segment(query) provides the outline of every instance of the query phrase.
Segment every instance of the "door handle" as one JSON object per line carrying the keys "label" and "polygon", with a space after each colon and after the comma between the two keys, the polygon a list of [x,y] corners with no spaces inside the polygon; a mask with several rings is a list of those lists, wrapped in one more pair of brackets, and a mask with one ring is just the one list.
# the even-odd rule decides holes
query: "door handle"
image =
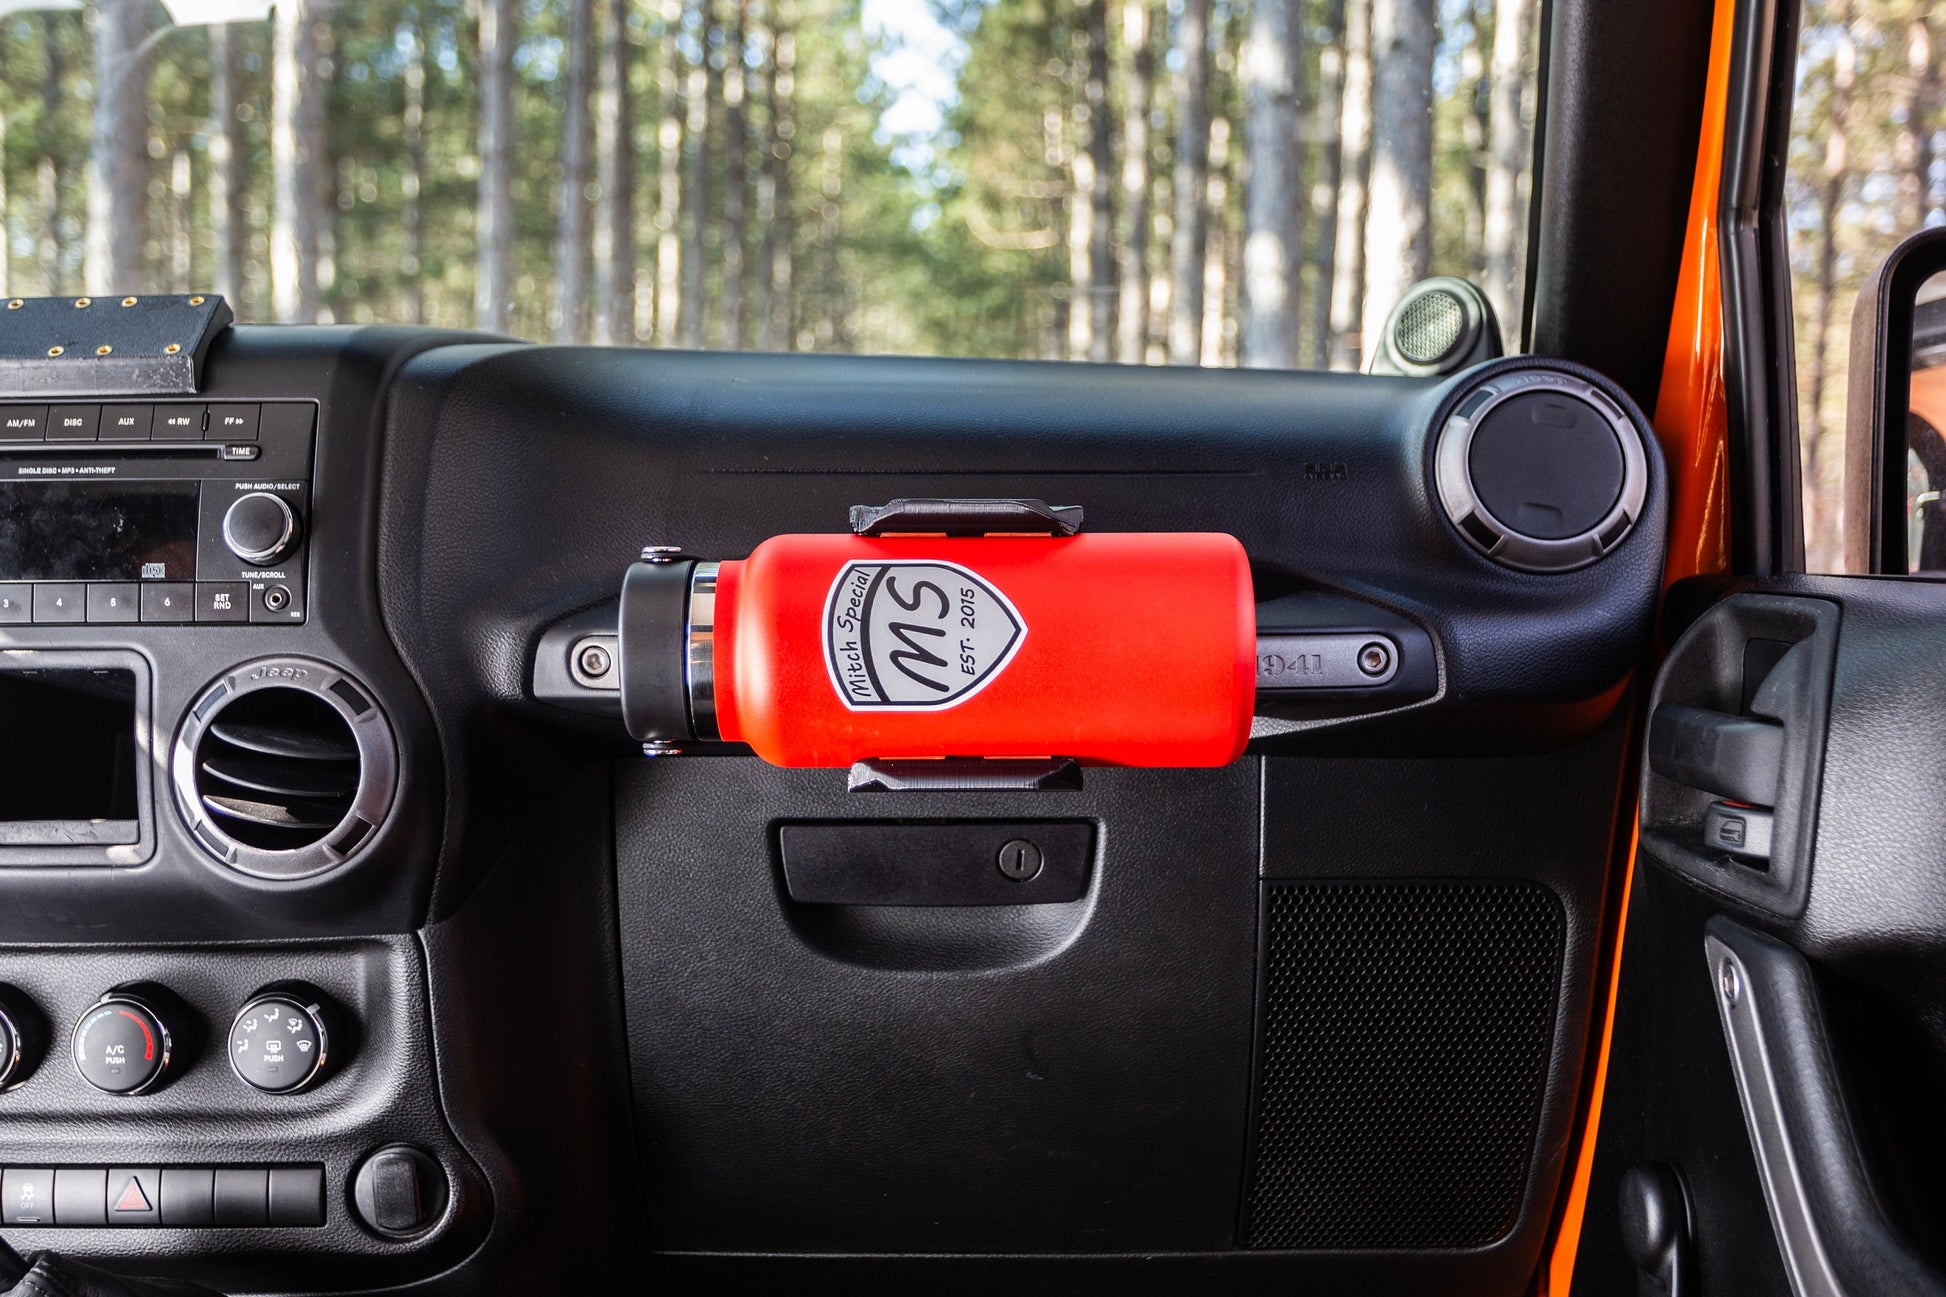
{"label": "door handle", "polygon": [[1833,1057],[1819,989],[1808,962],[1796,949],[1719,915],[1707,921],[1704,940],[1711,983],[1766,1204],[1795,1297],[1946,1297],[1946,1283],[1893,1229],[1884,1216],[1850,1116]]}
{"label": "door handle", "polygon": [[1730,714],[1681,704],[1665,703],[1654,709],[1649,728],[1650,766],[1654,773],[1679,784],[1734,801],[1767,808],[1776,806],[1785,747],[1785,727],[1781,723],[1756,716]]}

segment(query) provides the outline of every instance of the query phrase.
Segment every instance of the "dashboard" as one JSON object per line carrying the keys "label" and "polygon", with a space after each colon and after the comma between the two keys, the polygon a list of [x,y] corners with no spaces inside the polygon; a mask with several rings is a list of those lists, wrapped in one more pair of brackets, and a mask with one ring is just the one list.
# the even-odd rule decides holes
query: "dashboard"
{"label": "dashboard", "polygon": [[[920,1282],[979,1292],[1044,1263],[1130,1292],[1232,1277],[1242,1286],[1319,1279],[1488,1292],[1532,1271],[1552,1206],[1584,1052],[1596,929],[1615,841],[1631,684],[1658,598],[1668,487],[1647,423],[1619,387],[1573,365],[1514,356],[1441,380],[885,358],[689,354],[538,347],[430,329],[233,327],[217,333],[188,391],[6,392],[0,414],[0,1235],[234,1291],[530,1292],[651,1273],[673,1291],[774,1280]],[[848,787],[842,771],[776,769],[729,743],[649,757],[623,726],[615,660],[622,575],[649,548],[734,560],[776,534],[845,532],[851,507],[916,497],[1033,499],[1085,506],[1088,531],[1227,531],[1249,554],[1260,635],[1285,638],[1284,672],[1313,640],[1391,646],[1385,674],[1263,689],[1243,761],[1203,771],[1091,768],[1060,788]],[[968,871],[922,895],[875,891],[859,857]],[[1434,1113],[1453,1098],[1484,1105],[1451,1160],[1426,1171]],[[1415,1058],[1387,1116],[1356,1098]],[[1325,1033],[1323,1054],[1292,1053],[1287,1022]],[[1387,1050],[1349,1049],[1376,1021]]]}

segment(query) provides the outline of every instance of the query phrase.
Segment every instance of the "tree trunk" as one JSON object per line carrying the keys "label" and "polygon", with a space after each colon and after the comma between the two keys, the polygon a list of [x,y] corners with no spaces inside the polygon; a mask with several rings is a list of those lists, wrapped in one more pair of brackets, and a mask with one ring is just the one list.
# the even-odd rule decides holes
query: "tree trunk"
{"label": "tree trunk", "polygon": [[421,273],[424,256],[424,224],[421,203],[426,163],[426,149],[424,136],[426,39],[417,9],[407,11],[409,49],[403,75],[405,98],[403,118],[404,170],[401,179],[402,219],[404,247],[402,270],[407,280],[411,319],[416,324],[426,323],[425,285]]}
{"label": "tree trunk", "polygon": [[1365,228],[1369,211],[1369,186],[1373,80],[1370,54],[1371,0],[1347,0],[1344,45],[1345,71],[1340,134],[1341,178],[1339,183],[1330,315],[1330,364],[1333,369],[1358,370],[1363,362],[1362,328],[1365,272]]}
{"label": "tree trunk", "polygon": [[1337,251],[1339,190],[1343,175],[1342,118],[1344,109],[1346,0],[1326,0],[1324,42],[1319,51],[1319,86],[1314,133],[1318,143],[1318,168],[1312,188],[1312,212],[1316,227],[1312,255],[1313,272],[1310,305],[1308,367],[1321,370],[1329,366],[1332,339],[1331,319]]}
{"label": "tree trunk", "polygon": [[1195,362],[1207,368],[1225,364],[1226,339],[1224,335],[1225,319],[1232,318],[1229,299],[1234,287],[1229,271],[1232,263],[1229,213],[1232,173],[1231,122],[1227,117],[1215,116],[1210,123],[1209,152],[1207,171],[1207,203],[1204,215],[1206,255],[1202,291],[1202,311],[1198,354]]}
{"label": "tree trunk", "polygon": [[1526,168],[1530,138],[1523,116],[1524,71],[1533,18],[1533,0],[1495,0],[1494,36],[1491,64],[1490,142],[1486,181],[1484,225],[1485,290],[1499,317],[1510,351],[1520,350],[1524,284],[1524,229],[1520,198],[1521,178]]}
{"label": "tree trunk", "polygon": [[627,24],[633,0],[606,0],[607,29],[602,61],[596,125],[600,199],[595,215],[595,341],[610,345],[633,345],[636,341],[634,192],[635,184],[634,114],[630,78],[635,58]]}
{"label": "tree trunk", "polygon": [[479,24],[480,164],[476,225],[478,267],[476,285],[476,321],[480,328],[503,333],[509,327],[514,271],[514,73],[513,58],[518,39],[518,0],[480,0]]}
{"label": "tree trunk", "polygon": [[762,292],[760,346],[766,351],[789,350],[793,344],[792,269],[793,241],[791,171],[795,89],[794,80],[796,38],[792,0],[770,0],[769,18],[771,55],[766,71],[767,145],[762,158],[766,212],[760,215],[763,228],[758,274]]}
{"label": "tree trunk", "polygon": [[[4,107],[0,105],[0,297],[11,297],[13,293],[13,281],[11,271],[12,238],[13,230],[10,217],[10,191],[5,164],[8,122]],[[4,39],[0,39],[0,85],[13,85],[11,68],[6,64]]]}
{"label": "tree trunk", "polygon": [[328,203],[323,155],[323,87],[318,74],[317,28],[322,21],[319,0],[294,0],[274,10],[271,125],[273,195],[270,249],[273,316],[279,321],[315,322],[320,312],[320,226]]}
{"label": "tree trunk", "polygon": [[1153,93],[1155,23],[1151,0],[1122,0],[1123,42],[1128,61],[1126,104],[1123,121],[1122,196],[1127,225],[1120,251],[1116,358],[1127,365],[1145,362],[1149,315],[1148,253],[1151,221],[1150,118]]}
{"label": "tree trunk", "polygon": [[[1107,0],[1082,0],[1086,52],[1083,104],[1086,116],[1085,154],[1078,141],[1075,180],[1087,186],[1087,291],[1081,301],[1088,324],[1086,346],[1081,349],[1086,359],[1103,363],[1112,359],[1116,329],[1117,296],[1114,239],[1114,137],[1108,99],[1109,66]],[[1085,169],[1078,164],[1083,155],[1088,160]]]}
{"label": "tree trunk", "polygon": [[1408,287],[1428,274],[1430,258],[1432,60],[1435,32],[1435,0],[1372,0],[1372,39],[1374,70],[1372,102],[1372,149],[1366,243],[1362,337],[1367,352],[1376,347],[1386,318]]}
{"label": "tree trunk", "polygon": [[565,53],[565,82],[561,180],[555,254],[556,276],[556,341],[564,343],[587,342],[589,285],[591,266],[591,212],[587,194],[591,178],[592,130],[590,103],[595,70],[594,0],[570,0],[569,38]]}
{"label": "tree trunk", "polygon": [[1898,229],[1908,233],[1924,227],[1931,209],[1934,121],[1938,105],[1938,82],[1934,59],[1934,38],[1930,8],[1921,5],[1906,22],[1905,38],[1907,101],[1898,141],[1898,158],[1903,170],[1899,185],[1900,209]]}
{"label": "tree trunk", "polygon": [[1204,209],[1207,195],[1210,120],[1209,89],[1209,0],[1184,0],[1178,39],[1182,67],[1178,87],[1176,158],[1174,172],[1174,214],[1171,249],[1172,272],[1168,355],[1172,363],[1195,364],[1200,358],[1207,228]]}
{"label": "tree trunk", "polygon": [[1240,357],[1244,366],[1291,369],[1297,362],[1298,277],[1302,246],[1302,133],[1299,120],[1299,81],[1302,56],[1303,0],[1256,0],[1242,54],[1242,79],[1245,97],[1245,154],[1248,164],[1245,197]]}
{"label": "tree trunk", "polygon": [[709,186],[710,111],[714,78],[709,70],[711,33],[714,26],[713,0],[697,0],[697,38],[701,52],[700,61],[688,69],[686,96],[687,173],[683,187],[682,217],[683,245],[681,256],[682,277],[680,295],[679,342],[684,347],[701,348],[704,336],[704,243],[710,211]]}
{"label": "tree trunk", "polygon": [[330,22],[330,0],[310,0],[308,73],[299,105],[299,153],[310,182],[306,191],[312,200],[312,226],[315,231],[315,273],[300,279],[300,286],[308,286],[311,296],[302,306],[303,319],[329,322],[337,317],[328,309],[337,288],[337,214],[350,208],[348,179],[332,156],[327,128],[328,103],[337,65],[335,35]]}
{"label": "tree trunk", "polygon": [[1465,109],[1462,125],[1463,171],[1468,199],[1464,212],[1463,232],[1468,264],[1456,271],[1477,284],[1484,276],[1484,227],[1486,164],[1490,146],[1489,127],[1491,96],[1488,49],[1481,43],[1489,24],[1488,14],[1495,0],[1470,0],[1464,15],[1466,37],[1460,55],[1461,82],[1456,92]]}
{"label": "tree trunk", "polygon": [[1850,174],[1848,131],[1857,57],[1849,0],[1832,4],[1829,21],[1836,35],[1831,54],[1830,110],[1818,195],[1818,247],[1815,294],[1813,299],[1811,360],[1806,399],[1810,425],[1802,430],[1807,557],[1811,570],[1833,570],[1838,552],[1837,499],[1824,483],[1826,443],[1838,437],[1826,434],[1825,413],[1830,367],[1830,335],[1837,302],[1837,225]]}
{"label": "tree trunk", "polygon": [[195,271],[196,242],[194,236],[192,161],[187,144],[176,149],[171,156],[169,250],[172,292],[186,294],[198,287]]}
{"label": "tree trunk", "polygon": [[237,84],[240,74],[236,28],[225,22],[208,26],[209,47],[208,208],[214,258],[212,288],[226,298],[239,319],[248,317],[244,300],[246,228],[242,204],[244,167],[239,145]]}
{"label": "tree trunk", "polygon": [[748,33],[749,0],[732,0],[734,17],[727,34],[722,84],[724,155],[724,223],[722,251],[723,317],[725,344],[736,351],[748,348],[746,300],[747,276],[745,252],[748,240],[747,215],[747,135],[745,49]]}
{"label": "tree trunk", "polygon": [[662,28],[657,59],[658,96],[656,249],[655,341],[664,347],[678,342],[681,307],[683,221],[681,171],[684,130],[681,81],[684,71],[678,48],[683,9],[681,0],[662,0]]}
{"label": "tree trunk", "polygon": [[818,247],[819,279],[817,293],[823,309],[815,331],[820,350],[843,350],[848,343],[849,334],[840,276],[839,249],[843,231],[842,216],[844,169],[842,129],[833,125],[824,131],[821,142],[821,197]]}
{"label": "tree trunk", "polygon": [[150,232],[148,143],[151,66],[143,43],[152,27],[149,0],[103,0],[96,14],[93,133],[89,164],[85,282],[89,293],[99,295],[148,291],[147,246]]}
{"label": "tree trunk", "polygon": [[1075,94],[1071,113],[1060,113],[1057,128],[1073,127],[1072,142],[1061,128],[1058,147],[1049,155],[1064,158],[1068,168],[1067,234],[1068,282],[1065,358],[1086,361],[1094,343],[1092,300],[1095,290],[1091,252],[1095,190],[1095,158],[1088,144],[1096,128],[1085,86],[1089,61],[1088,39],[1095,0],[1074,0],[1080,17],[1071,35],[1070,87]]}
{"label": "tree trunk", "polygon": [[[44,135],[42,155],[36,170],[36,207],[42,219],[39,234],[39,257],[43,278],[43,292],[47,295],[66,295],[63,235],[63,160],[53,137]],[[41,23],[45,62],[41,93],[41,121],[57,121],[61,108],[64,69],[57,22],[66,20],[66,14],[43,13]]]}

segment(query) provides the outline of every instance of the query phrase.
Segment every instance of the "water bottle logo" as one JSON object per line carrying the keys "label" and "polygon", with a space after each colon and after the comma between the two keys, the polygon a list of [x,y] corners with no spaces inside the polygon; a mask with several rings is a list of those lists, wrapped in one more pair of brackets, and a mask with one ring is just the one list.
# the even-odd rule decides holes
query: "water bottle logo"
{"label": "water bottle logo", "polygon": [[990,683],[1013,658],[1026,635],[1026,626],[1009,599],[979,576],[958,564],[918,560],[880,560],[847,562],[832,585],[824,613],[824,650],[831,681],[843,703],[852,710],[931,711],[954,707]]}

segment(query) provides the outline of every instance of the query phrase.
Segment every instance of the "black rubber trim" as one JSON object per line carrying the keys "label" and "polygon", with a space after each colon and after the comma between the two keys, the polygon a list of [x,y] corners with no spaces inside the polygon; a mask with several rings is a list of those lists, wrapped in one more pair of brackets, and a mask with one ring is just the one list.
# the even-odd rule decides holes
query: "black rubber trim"
{"label": "black rubber trim", "polygon": [[640,741],[691,741],[695,737],[689,711],[686,676],[686,621],[690,583],[696,561],[688,559],[662,563],[637,562],[629,567],[623,581],[619,615],[619,677],[623,719],[630,735]]}
{"label": "black rubber trim", "polygon": [[1719,915],[1707,921],[1705,933],[1735,954],[1745,975],[1740,993],[1748,996],[1762,1026],[1764,1051],[1797,1178],[1826,1261],[1845,1297],[1946,1297],[1946,1280],[1930,1269],[1885,1220],[1870,1168],[1865,1163],[1842,1079],[1838,1073],[1819,989],[1810,963],[1792,947]]}
{"label": "black rubber trim", "polygon": [[1789,144],[1799,6],[1772,0],[1737,5],[1726,113],[1718,231],[1722,276],[1725,386],[1728,400],[1731,557],[1734,570],[1760,576],[1804,569],[1794,337],[1786,228],[1782,217],[1785,165]]}

